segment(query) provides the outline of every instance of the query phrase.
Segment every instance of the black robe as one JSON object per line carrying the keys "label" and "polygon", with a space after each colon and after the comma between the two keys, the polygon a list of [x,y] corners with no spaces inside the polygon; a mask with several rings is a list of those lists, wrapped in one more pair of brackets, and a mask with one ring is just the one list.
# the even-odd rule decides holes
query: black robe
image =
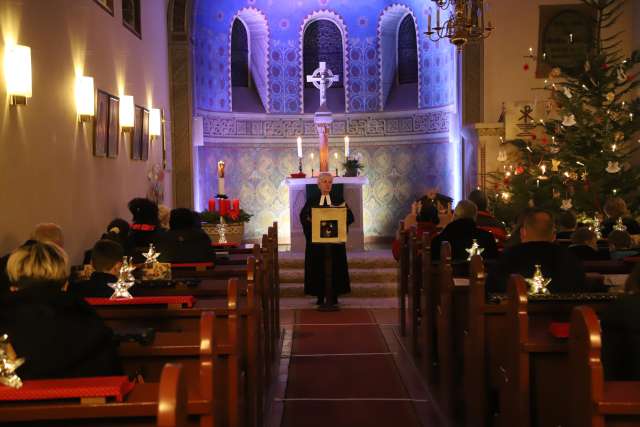
{"label": "black robe", "polygon": [[[305,237],[306,241],[305,254],[305,264],[304,287],[305,294],[321,297],[324,296],[324,283],[325,279],[324,262],[325,244],[312,244],[311,223],[311,209],[319,206],[321,196],[317,197],[307,201],[300,213],[300,219]],[[333,292],[334,296],[350,292],[350,283],[345,244],[328,244],[332,259],[332,278]],[[353,214],[347,205],[347,225],[353,224],[354,220]],[[342,200],[332,200],[334,206],[342,204]]]}

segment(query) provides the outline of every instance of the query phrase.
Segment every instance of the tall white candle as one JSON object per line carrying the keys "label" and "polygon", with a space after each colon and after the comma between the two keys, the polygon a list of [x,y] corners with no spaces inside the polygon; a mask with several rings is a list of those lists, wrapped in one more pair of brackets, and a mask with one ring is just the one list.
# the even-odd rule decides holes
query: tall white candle
{"label": "tall white candle", "polygon": [[298,158],[302,158],[303,157],[302,152],[302,139],[299,135],[297,138],[297,152]]}
{"label": "tall white candle", "polygon": [[219,195],[223,195],[225,194],[224,185],[225,165],[224,161],[219,161],[217,167],[218,165],[218,193]]}
{"label": "tall white candle", "polygon": [[345,149],[345,158],[348,158],[349,156],[350,151],[349,144],[350,140],[348,135],[344,137],[344,142],[345,146],[344,151]]}

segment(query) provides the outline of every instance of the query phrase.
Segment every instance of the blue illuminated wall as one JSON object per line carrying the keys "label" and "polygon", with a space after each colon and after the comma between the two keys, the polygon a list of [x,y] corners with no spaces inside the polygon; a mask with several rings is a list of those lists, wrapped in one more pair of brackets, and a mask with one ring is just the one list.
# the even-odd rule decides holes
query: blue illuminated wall
{"label": "blue illuminated wall", "polygon": [[324,11],[343,28],[345,41],[346,69],[345,76],[341,76],[346,83],[348,113],[381,111],[380,81],[381,71],[385,66],[380,57],[379,23],[389,9],[399,5],[410,10],[417,23],[420,74],[419,95],[419,108],[433,108],[452,104],[454,100],[454,50],[448,42],[432,43],[425,37],[429,8],[427,0],[407,0],[401,3],[382,0],[230,0],[201,0],[196,2],[193,31],[194,39],[194,97],[196,109],[211,111],[231,111],[230,62],[230,38],[233,19],[239,13],[249,16],[244,22],[251,21],[250,14],[265,16],[264,30],[268,31],[268,54],[251,60],[267,62],[256,66],[258,70],[266,69],[267,93],[263,96],[267,112],[282,114],[301,113],[302,91],[301,46],[303,25],[311,19],[314,13]]}

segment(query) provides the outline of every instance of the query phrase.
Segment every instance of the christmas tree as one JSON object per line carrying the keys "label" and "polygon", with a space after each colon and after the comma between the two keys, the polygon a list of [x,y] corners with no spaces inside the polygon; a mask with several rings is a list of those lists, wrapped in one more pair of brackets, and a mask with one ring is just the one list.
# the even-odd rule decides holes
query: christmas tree
{"label": "christmas tree", "polygon": [[539,136],[530,140],[515,140],[505,142],[517,146],[518,158],[515,164],[504,165],[503,171],[492,175],[494,204],[494,215],[510,223],[526,207],[535,206],[555,211],[572,209],[590,216],[601,211],[605,200],[613,196],[621,196],[633,210],[637,210],[640,200],[640,168],[631,164],[633,154],[640,146],[640,100],[636,94],[640,83],[638,73],[634,69],[640,60],[640,52],[636,51],[626,58],[621,49],[621,32],[605,36],[623,12],[624,0],[581,0],[595,12],[593,47],[585,54],[583,66],[572,70],[552,69],[543,89],[549,94],[550,109],[540,117],[536,117]]}

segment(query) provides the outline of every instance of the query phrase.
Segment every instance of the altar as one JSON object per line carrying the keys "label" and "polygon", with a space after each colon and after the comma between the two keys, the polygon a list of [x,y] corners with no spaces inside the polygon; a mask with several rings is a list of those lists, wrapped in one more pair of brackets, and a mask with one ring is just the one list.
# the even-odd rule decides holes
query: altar
{"label": "altar", "polygon": [[[364,176],[356,177],[334,177],[333,184],[342,184],[344,187],[344,200],[350,208],[354,216],[354,223],[349,227],[346,246],[349,251],[364,251],[363,203],[363,186],[369,183],[368,178]],[[306,185],[310,184],[314,185],[317,184],[317,177],[311,178],[286,178],[285,182],[289,190],[290,224],[291,252],[304,252],[305,246],[305,238],[300,220],[299,215],[306,201]]]}

